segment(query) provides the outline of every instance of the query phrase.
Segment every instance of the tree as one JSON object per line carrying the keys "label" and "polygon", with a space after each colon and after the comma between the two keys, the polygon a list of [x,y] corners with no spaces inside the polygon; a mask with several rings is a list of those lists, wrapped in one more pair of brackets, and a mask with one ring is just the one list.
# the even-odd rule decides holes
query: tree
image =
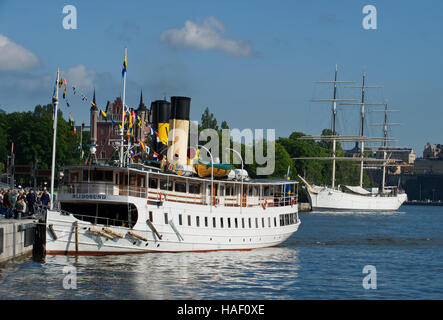
{"label": "tree", "polygon": [[202,115],[201,120],[201,129],[205,129],[209,128],[213,129],[218,130],[217,120],[216,119],[212,113],[211,114],[208,107],[206,107],[206,108]]}

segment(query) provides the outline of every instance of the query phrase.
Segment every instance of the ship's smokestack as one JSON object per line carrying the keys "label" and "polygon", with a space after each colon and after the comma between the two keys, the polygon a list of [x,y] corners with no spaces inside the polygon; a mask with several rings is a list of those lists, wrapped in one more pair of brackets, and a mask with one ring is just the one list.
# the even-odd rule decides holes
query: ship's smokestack
{"label": "ship's smokestack", "polygon": [[170,132],[169,137],[168,151],[167,154],[168,162],[179,165],[187,165],[187,156],[188,142],[189,130],[190,108],[190,104],[191,98],[187,97],[176,97],[171,97],[171,111],[169,125]]}
{"label": "ship's smokestack", "polygon": [[157,107],[157,117],[156,121],[157,125],[157,130],[159,137],[158,152],[166,154],[168,142],[169,126],[170,117],[171,111],[171,103],[167,101],[163,100],[156,101]]}

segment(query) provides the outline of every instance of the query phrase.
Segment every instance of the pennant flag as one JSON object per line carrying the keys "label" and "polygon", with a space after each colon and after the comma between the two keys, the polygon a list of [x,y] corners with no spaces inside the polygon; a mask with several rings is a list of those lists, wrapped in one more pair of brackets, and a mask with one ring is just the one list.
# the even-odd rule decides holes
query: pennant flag
{"label": "pennant flag", "polygon": [[122,72],[122,77],[124,77],[127,70],[127,58],[125,54],[124,58]]}
{"label": "pennant flag", "polygon": [[144,153],[146,150],[146,149],[143,143],[141,143],[143,142],[138,139],[138,141]]}
{"label": "pennant flag", "polygon": [[76,135],[76,127],[74,127],[74,135]]}
{"label": "pennant flag", "polygon": [[64,88],[63,95],[63,99],[67,98],[66,97],[67,84],[67,80],[64,78],[63,77]]}
{"label": "pennant flag", "polygon": [[63,83],[63,78],[60,79],[58,85],[60,89]]}
{"label": "pennant flag", "polygon": [[56,94],[57,80],[55,80],[55,83],[53,91],[53,96],[57,95]]}
{"label": "pennant flag", "polygon": [[112,124],[115,125],[115,122],[113,118],[111,118]]}
{"label": "pennant flag", "polygon": [[103,117],[107,120],[107,114],[102,110],[100,110]]}
{"label": "pennant flag", "polygon": [[130,114],[129,119],[129,127],[132,128],[133,124],[132,117]]}
{"label": "pennant flag", "polygon": [[76,92],[76,89],[73,85],[72,89],[73,87],[73,93],[75,96]]}

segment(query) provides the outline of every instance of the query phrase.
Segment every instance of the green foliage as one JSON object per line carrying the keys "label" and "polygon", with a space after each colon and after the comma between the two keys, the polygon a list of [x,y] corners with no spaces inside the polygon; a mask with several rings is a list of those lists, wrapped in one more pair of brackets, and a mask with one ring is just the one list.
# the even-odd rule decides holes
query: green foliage
{"label": "green foliage", "polygon": [[211,113],[210,112],[208,107],[207,106],[201,118],[201,129],[205,129],[209,128],[213,129],[218,130],[217,120],[216,120],[215,116]]}
{"label": "green foliage", "polygon": [[[15,164],[23,165],[33,165],[37,159],[38,167],[42,169],[47,169],[51,167],[52,157],[53,129],[53,106],[49,104],[44,106],[37,105],[33,111],[7,113],[0,109],[0,162],[6,165],[12,142],[14,143]],[[61,165],[81,163],[80,154],[78,148],[80,141],[80,135],[78,131],[75,135],[73,128],[68,121],[64,120],[62,111],[58,110],[57,142],[56,165],[58,169]],[[89,134],[83,133],[83,150],[88,153]]]}

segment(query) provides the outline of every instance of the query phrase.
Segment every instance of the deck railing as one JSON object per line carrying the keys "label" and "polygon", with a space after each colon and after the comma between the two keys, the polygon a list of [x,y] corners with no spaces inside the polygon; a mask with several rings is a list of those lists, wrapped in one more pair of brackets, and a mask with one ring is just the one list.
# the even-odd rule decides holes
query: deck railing
{"label": "deck railing", "polygon": [[217,206],[242,207],[252,207],[261,206],[265,208],[270,207],[292,206],[297,203],[297,198],[296,194],[290,195],[279,193],[274,195],[258,196],[248,196],[244,195],[242,198],[241,194],[225,196],[212,196],[204,194],[195,194],[141,187],[118,185],[112,183],[100,182],[95,183],[78,183],[61,186],[61,193],[86,194],[96,194],[122,196],[131,196],[148,199],[156,201],[171,201],[185,203],[204,205],[210,205],[212,200],[212,205]]}

